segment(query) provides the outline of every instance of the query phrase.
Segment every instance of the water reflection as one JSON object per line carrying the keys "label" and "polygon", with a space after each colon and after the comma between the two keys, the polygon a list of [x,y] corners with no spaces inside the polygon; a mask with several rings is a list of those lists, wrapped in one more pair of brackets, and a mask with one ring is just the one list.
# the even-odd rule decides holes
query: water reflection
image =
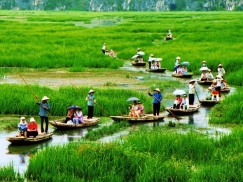
{"label": "water reflection", "polygon": [[194,124],[194,120],[193,115],[189,115],[188,120],[189,118],[188,123],[189,124]]}

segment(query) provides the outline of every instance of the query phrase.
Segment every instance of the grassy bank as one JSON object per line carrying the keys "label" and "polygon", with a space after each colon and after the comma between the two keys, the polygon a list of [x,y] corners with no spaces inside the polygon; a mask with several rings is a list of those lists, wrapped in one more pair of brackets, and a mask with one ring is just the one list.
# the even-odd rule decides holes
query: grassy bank
{"label": "grassy bank", "polygon": [[[121,142],[114,142],[105,144],[95,143],[73,143],[63,146],[48,147],[43,151],[39,152],[31,158],[26,175],[28,179],[36,179],[44,181],[50,181],[54,180],[61,181],[69,180],[76,181],[170,181],[237,181],[243,178],[243,174],[240,168],[242,161],[241,152],[243,131],[239,130],[233,131],[230,135],[220,136],[216,138],[211,138],[191,131],[186,134],[180,134],[173,131],[167,131],[161,128],[157,128],[157,130],[138,131],[134,131]],[[41,167],[42,173],[38,172]],[[51,163],[46,161],[52,161]]]}
{"label": "grassy bank", "polygon": [[[175,58],[179,56],[185,61],[190,61],[189,71],[198,73],[202,61],[206,59],[208,67],[215,72],[219,63],[224,65],[226,72],[226,78],[230,84],[241,85],[241,78],[232,76],[236,71],[240,76],[242,73],[242,37],[240,36],[243,32],[241,22],[243,14],[238,12],[175,12],[171,13],[167,12],[145,12],[141,13],[137,12],[100,12],[102,13],[95,12],[91,13],[83,12],[52,12],[50,13],[38,11],[33,14],[21,14],[21,10],[14,13],[12,11],[0,11],[0,18],[2,29],[0,30],[2,37],[0,42],[1,50],[1,55],[0,66],[6,66],[40,68],[45,69],[50,68],[71,67],[70,71],[83,71],[85,67],[96,68],[117,68],[123,65],[123,60],[130,60],[135,53],[138,46],[146,53],[144,57],[147,61],[149,54],[153,53],[157,57],[163,57],[162,65],[173,71]],[[113,49],[117,56],[117,60],[101,54],[101,47],[105,41],[109,50]],[[170,29],[175,39],[172,41],[163,41],[168,29]]]}

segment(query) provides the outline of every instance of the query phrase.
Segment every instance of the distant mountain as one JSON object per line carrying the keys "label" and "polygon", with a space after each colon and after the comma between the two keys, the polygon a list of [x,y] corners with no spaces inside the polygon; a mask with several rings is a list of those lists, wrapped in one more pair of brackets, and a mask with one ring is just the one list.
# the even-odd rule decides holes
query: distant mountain
{"label": "distant mountain", "polygon": [[243,11],[243,0],[0,0],[0,9],[11,10],[11,9],[20,10],[69,10],[92,11],[205,11],[209,10],[212,11],[219,10],[217,11],[224,10],[232,10]]}

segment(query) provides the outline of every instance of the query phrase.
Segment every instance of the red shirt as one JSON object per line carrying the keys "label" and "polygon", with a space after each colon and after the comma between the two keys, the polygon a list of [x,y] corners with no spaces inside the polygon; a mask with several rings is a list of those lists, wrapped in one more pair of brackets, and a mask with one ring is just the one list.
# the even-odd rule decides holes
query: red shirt
{"label": "red shirt", "polygon": [[36,122],[30,122],[27,127],[28,130],[33,131],[38,131],[38,126]]}

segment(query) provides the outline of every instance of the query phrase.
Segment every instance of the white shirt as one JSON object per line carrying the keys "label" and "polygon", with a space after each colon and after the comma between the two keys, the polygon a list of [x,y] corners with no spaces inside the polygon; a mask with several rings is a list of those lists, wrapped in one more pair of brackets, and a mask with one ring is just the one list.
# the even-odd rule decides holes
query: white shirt
{"label": "white shirt", "polygon": [[106,50],[106,45],[103,45],[102,50]]}
{"label": "white shirt", "polygon": [[183,99],[185,98],[183,96],[181,104],[183,104],[189,106],[189,102],[188,98]]}
{"label": "white shirt", "polygon": [[194,94],[195,92],[195,85],[193,84],[189,84],[189,94]]}
{"label": "white shirt", "polygon": [[225,72],[224,68],[218,68],[218,75],[222,76],[226,73]]}
{"label": "white shirt", "polygon": [[152,57],[149,57],[148,62],[153,62],[151,61],[155,58]]}

